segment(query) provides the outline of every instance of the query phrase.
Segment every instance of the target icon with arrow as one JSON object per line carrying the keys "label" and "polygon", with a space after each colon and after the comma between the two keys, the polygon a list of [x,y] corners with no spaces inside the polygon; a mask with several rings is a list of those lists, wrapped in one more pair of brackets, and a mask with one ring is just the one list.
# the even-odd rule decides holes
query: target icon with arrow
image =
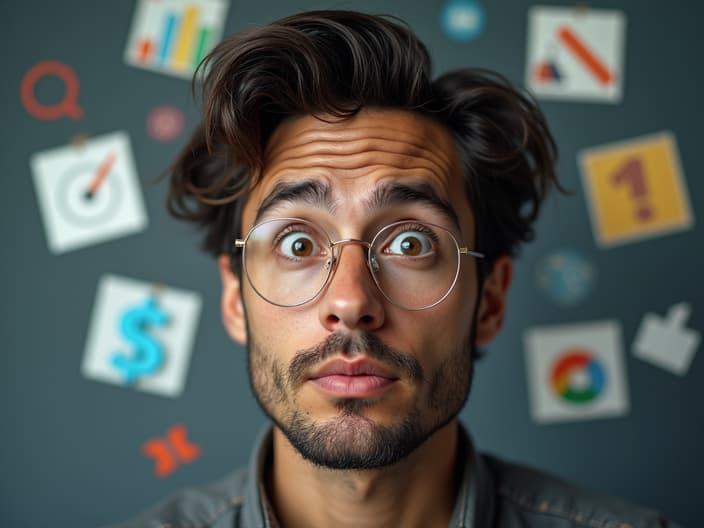
{"label": "target icon with arrow", "polygon": [[71,145],[35,154],[31,161],[35,183],[50,250],[56,254],[142,230],[147,222],[141,191],[133,160],[128,135],[122,131],[88,140],[78,145]]}

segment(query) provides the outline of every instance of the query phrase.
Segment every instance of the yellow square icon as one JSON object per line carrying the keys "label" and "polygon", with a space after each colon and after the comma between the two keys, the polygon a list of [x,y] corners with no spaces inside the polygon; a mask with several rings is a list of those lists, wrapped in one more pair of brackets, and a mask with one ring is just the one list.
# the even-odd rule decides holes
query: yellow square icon
{"label": "yellow square icon", "polygon": [[693,225],[688,193],[681,169],[675,139],[670,132],[662,132],[657,134],[584,150],[579,155],[582,176],[597,244],[605,247],[688,229]]}

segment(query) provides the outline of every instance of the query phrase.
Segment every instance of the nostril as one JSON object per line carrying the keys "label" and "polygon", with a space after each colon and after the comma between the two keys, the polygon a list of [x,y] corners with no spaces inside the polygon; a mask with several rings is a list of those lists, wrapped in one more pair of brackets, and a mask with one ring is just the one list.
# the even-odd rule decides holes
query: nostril
{"label": "nostril", "polygon": [[365,315],[360,318],[360,320],[361,322],[366,325],[373,323],[374,318],[370,315]]}

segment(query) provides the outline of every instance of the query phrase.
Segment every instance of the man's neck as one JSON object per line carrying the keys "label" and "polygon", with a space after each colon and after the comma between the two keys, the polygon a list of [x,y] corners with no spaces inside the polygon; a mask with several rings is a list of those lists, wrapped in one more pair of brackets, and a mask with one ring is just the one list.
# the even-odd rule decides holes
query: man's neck
{"label": "man's neck", "polygon": [[371,528],[393,526],[416,527],[448,527],[453,511],[459,485],[459,473],[456,467],[458,422],[454,420],[434,434],[404,460],[391,467],[374,470],[355,471],[351,470],[333,470],[318,467],[303,459],[278,428],[274,427],[273,444],[273,466],[267,478],[268,495],[277,517],[283,528],[320,528],[332,526],[339,528],[366,526]]}

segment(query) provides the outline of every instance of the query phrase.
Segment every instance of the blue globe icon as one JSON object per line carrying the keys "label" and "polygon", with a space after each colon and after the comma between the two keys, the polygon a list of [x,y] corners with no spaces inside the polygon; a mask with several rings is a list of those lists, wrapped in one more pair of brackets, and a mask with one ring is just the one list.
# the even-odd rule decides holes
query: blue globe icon
{"label": "blue globe icon", "polygon": [[545,257],[538,265],[536,276],[537,287],[552,301],[557,304],[563,306],[575,305],[587,297],[593,288],[596,277],[596,271],[594,267],[582,254],[575,250],[564,248],[555,251]]}
{"label": "blue globe icon", "polygon": [[467,42],[472,40],[479,36],[484,29],[486,16],[483,6],[476,0],[450,0],[445,6],[441,14],[441,24],[446,34],[454,40],[462,42]]}

